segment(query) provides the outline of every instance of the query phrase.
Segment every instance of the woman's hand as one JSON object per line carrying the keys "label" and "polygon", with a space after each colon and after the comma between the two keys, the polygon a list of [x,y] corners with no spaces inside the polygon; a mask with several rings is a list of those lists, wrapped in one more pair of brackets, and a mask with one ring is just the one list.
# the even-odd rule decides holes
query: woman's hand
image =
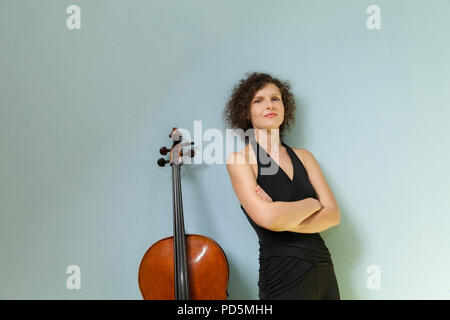
{"label": "woman's hand", "polygon": [[255,189],[256,193],[264,200],[268,202],[273,202],[270,196],[268,195],[267,194],[258,184]]}

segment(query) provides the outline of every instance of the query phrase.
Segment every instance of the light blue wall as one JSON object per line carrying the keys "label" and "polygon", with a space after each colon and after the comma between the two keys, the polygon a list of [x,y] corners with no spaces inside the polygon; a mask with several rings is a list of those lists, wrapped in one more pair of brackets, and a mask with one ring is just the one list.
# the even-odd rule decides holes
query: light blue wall
{"label": "light blue wall", "polygon": [[[298,105],[296,126],[285,138],[290,146],[307,148],[315,155],[341,208],[342,224],[322,233],[332,255],[342,299],[450,299],[449,250],[449,153],[450,87],[449,1],[254,1],[99,1],[0,0],[0,299],[141,299],[137,281],[138,264],[149,245],[172,234],[172,201],[170,167],[158,168],[159,147],[171,145],[168,135],[173,125],[193,131],[195,120],[201,120],[204,131],[213,127],[225,132],[221,114],[232,88],[247,72],[260,71],[291,81]],[[183,205],[187,232],[209,235],[223,247],[230,263],[229,299],[258,299],[258,238],[244,216],[229,181],[225,165],[194,164],[182,166]],[[81,267],[81,290],[66,289],[66,267],[75,264]],[[67,7],[73,3],[81,7],[81,30],[66,29]],[[366,8],[373,3],[381,8],[381,30],[368,30]],[[381,289],[369,289],[367,268],[375,264],[381,272]]]}

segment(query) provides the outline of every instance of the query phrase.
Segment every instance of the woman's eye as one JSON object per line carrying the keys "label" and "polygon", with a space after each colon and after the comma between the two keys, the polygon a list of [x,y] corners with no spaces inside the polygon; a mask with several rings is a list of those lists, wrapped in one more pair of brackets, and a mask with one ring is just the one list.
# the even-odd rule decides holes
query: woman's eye
{"label": "woman's eye", "polygon": [[[259,101],[259,100],[255,100],[254,103],[260,102]],[[279,98],[277,97],[272,98],[275,99],[279,100]]]}

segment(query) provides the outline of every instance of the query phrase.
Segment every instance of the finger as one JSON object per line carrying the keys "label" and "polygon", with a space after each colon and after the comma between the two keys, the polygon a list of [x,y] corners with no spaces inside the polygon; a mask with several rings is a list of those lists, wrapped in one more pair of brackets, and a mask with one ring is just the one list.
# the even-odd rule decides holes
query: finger
{"label": "finger", "polygon": [[260,191],[263,195],[268,196],[268,194],[262,189],[260,189]]}
{"label": "finger", "polygon": [[271,197],[266,193],[264,192],[265,199],[269,201],[272,201]]}
{"label": "finger", "polygon": [[263,193],[262,193],[259,191],[257,191],[257,194],[261,197],[263,198],[264,197]]}
{"label": "finger", "polygon": [[272,201],[271,199],[266,193],[262,192],[258,192],[258,194],[263,200],[268,201]]}
{"label": "finger", "polygon": [[256,189],[257,194],[262,198],[267,201],[272,201],[271,197],[258,185],[257,185],[255,189]]}

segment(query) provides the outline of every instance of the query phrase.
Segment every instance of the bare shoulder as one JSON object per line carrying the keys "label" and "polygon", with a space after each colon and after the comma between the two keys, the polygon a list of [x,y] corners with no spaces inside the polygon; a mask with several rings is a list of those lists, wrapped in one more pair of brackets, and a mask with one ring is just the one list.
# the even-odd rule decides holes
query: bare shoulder
{"label": "bare shoulder", "polygon": [[292,148],[301,161],[305,167],[306,168],[311,159],[315,159],[314,158],[311,152],[304,148]]}
{"label": "bare shoulder", "polygon": [[247,145],[245,148],[231,153],[227,157],[227,161],[226,166],[230,177],[231,183],[239,202],[254,222],[261,227],[268,228],[272,225],[272,221],[271,206],[265,201],[254,191],[257,185],[256,176],[251,164],[248,161],[251,148]]}
{"label": "bare shoulder", "polygon": [[227,157],[226,162],[227,166],[230,164],[248,164],[252,163],[252,159],[254,158],[253,154],[250,151],[250,146],[249,144],[247,145],[241,149],[235,152],[230,153]]}

